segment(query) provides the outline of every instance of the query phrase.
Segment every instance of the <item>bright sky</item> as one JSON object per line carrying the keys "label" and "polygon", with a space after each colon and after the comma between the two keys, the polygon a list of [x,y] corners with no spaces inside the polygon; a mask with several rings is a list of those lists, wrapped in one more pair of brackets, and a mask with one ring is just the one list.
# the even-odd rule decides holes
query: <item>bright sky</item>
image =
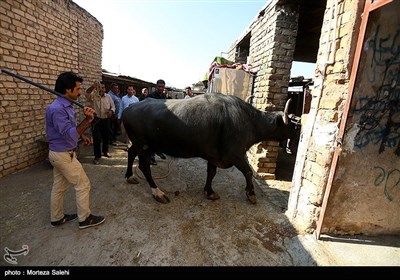
{"label": "bright sky", "polygon": [[[72,0],[102,22],[104,32],[102,66],[107,71],[136,78],[155,83],[159,79],[164,79],[167,85],[181,89],[187,86],[202,80],[210,64],[216,56],[224,56],[234,42],[245,30],[269,0],[157,0]],[[311,78],[314,71],[314,64],[295,64],[292,69],[291,76],[303,75],[307,78]]]}

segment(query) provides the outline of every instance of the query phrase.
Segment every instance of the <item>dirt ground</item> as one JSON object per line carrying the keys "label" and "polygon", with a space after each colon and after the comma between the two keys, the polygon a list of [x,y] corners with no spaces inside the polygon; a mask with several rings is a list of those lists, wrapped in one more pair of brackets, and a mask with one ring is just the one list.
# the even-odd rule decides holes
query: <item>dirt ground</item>
{"label": "dirt ground", "polygon": [[[79,230],[77,220],[55,228],[50,227],[49,205],[52,182],[52,166],[46,161],[23,171],[0,179],[0,228],[1,234],[0,245],[2,249],[21,250],[25,244],[29,246],[29,254],[16,256],[18,266],[302,266],[337,265],[336,261],[321,251],[313,237],[298,234],[288,220],[284,213],[287,208],[294,155],[282,158],[277,164],[287,166],[278,170],[277,180],[263,181],[255,179],[258,203],[254,206],[248,202],[245,193],[245,182],[243,176],[236,168],[218,169],[212,186],[222,199],[215,201],[207,200],[203,194],[206,172],[206,162],[201,159],[157,159],[158,165],[151,168],[157,183],[169,195],[170,204],[160,204],[153,199],[147,182],[142,178],[139,185],[131,185],[125,182],[126,154],[122,145],[111,147],[112,158],[102,158],[99,165],[92,165],[93,156],[92,147],[83,147],[80,152],[80,159],[92,183],[91,198],[91,209],[93,214],[106,216],[106,221],[100,226]],[[65,197],[65,213],[76,213],[74,191],[71,186]],[[1,266],[9,266],[4,257],[0,262]],[[140,171],[135,169],[140,176]]]}

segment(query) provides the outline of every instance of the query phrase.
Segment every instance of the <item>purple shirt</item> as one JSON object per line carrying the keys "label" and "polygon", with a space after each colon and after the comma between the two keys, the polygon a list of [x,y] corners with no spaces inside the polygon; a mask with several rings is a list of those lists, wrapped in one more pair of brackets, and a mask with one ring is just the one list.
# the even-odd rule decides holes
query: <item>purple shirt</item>
{"label": "purple shirt", "polygon": [[77,130],[76,115],[72,103],[65,99],[60,97],[58,97],[52,104],[47,107],[46,112],[46,134],[47,140],[49,144],[49,150],[57,152],[62,152],[76,149],[78,144],[79,136]]}

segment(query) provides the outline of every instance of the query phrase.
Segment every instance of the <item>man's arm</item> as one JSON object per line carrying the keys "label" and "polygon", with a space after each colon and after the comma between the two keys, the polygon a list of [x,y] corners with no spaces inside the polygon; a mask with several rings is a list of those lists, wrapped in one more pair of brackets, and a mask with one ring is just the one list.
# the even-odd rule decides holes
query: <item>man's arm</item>
{"label": "man's arm", "polygon": [[94,118],[94,113],[95,113],[94,109],[93,109],[89,107],[84,107],[83,112],[86,117],[77,127],[77,131],[79,135],[82,135],[86,129],[90,126]]}
{"label": "man's arm", "polygon": [[94,90],[98,88],[99,88],[99,86],[98,82],[94,82],[86,91],[86,98],[89,99],[90,99],[91,94],[93,91]]}
{"label": "man's arm", "polygon": [[79,135],[82,135],[91,124],[91,120],[90,122],[85,118],[77,127],[77,131]]}
{"label": "man's arm", "polygon": [[120,105],[121,103],[120,109],[118,115],[118,119],[121,119],[122,113],[122,112],[127,106],[128,101],[126,100],[125,95],[121,100],[121,101]]}

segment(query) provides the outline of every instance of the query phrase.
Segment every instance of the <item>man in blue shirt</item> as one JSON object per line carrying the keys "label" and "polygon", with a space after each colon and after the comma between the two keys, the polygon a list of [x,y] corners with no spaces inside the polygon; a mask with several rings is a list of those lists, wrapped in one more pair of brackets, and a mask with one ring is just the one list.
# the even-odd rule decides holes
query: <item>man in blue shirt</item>
{"label": "man in blue shirt", "polygon": [[121,110],[121,98],[119,94],[119,88],[118,84],[114,83],[112,83],[111,88],[107,94],[110,95],[115,105],[115,114],[112,116],[111,121],[112,119],[111,126],[111,134],[110,136],[111,144],[115,144],[117,140],[117,135],[119,134],[120,130],[120,119],[118,118],[120,110]]}
{"label": "man in blue shirt", "polygon": [[[122,113],[126,108],[135,103],[139,102],[139,100],[136,96],[136,91],[131,85],[127,87],[127,94],[122,97],[121,103],[121,107],[119,112],[118,119],[121,120],[122,114]],[[121,132],[124,138],[127,145],[126,151],[130,148],[131,144],[131,142],[127,134],[122,122],[121,123]]]}
{"label": "man in blue shirt", "polygon": [[[55,90],[66,98],[59,97],[50,105],[46,108],[46,134],[49,145],[49,160],[53,167],[53,176],[54,180],[51,195],[51,223],[52,227],[59,226],[71,220],[79,219],[79,228],[82,229],[98,225],[104,222],[105,218],[101,216],[96,216],[92,215],[89,207],[89,194],[91,186],[90,182],[81,164],[77,159],[75,152],[77,148],[80,136],[86,145],[91,143],[90,139],[82,133],[90,126],[94,118],[94,109],[87,107],[82,108],[85,118],[78,126],[76,120],[76,115],[72,103],[68,100],[77,100],[81,93],[81,88],[82,78],[71,72],[64,72],[59,75],[56,81]],[[77,210],[77,214],[64,214],[64,194],[71,183],[75,187]]]}

